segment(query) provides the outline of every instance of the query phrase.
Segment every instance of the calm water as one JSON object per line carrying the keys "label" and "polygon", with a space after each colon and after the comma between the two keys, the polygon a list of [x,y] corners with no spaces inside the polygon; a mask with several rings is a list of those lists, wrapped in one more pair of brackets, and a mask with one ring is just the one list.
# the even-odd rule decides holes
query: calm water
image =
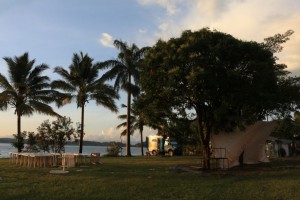
{"label": "calm water", "polygon": [[[16,152],[17,150],[16,148],[12,147],[13,146],[9,143],[0,143],[0,158],[8,158],[9,156],[9,152]],[[107,147],[105,146],[83,146],[83,154],[88,154],[95,152],[100,152],[101,155],[103,155],[107,154]],[[78,153],[79,149],[79,147],[77,146],[75,146],[65,145],[66,153]],[[141,148],[137,147],[131,147],[131,154],[134,155],[141,155]],[[125,147],[122,148],[122,153],[119,155],[125,155]],[[146,147],[145,149],[144,147],[144,154],[147,150]]]}

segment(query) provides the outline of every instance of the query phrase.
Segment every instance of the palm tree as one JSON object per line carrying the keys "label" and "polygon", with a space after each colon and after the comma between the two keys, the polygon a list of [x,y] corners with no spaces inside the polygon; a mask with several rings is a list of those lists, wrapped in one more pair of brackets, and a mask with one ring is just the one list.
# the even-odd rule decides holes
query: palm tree
{"label": "palm tree", "polygon": [[69,71],[68,71],[61,67],[55,67],[54,72],[58,74],[62,77],[62,80],[57,80],[52,82],[52,88],[63,90],[68,93],[60,93],[60,106],[71,102],[76,98],[77,108],[81,108],[81,113],[80,142],[79,153],[82,153],[82,148],[84,132],[84,109],[86,104],[91,100],[95,100],[97,105],[101,105],[105,107],[114,112],[117,112],[117,107],[114,100],[119,98],[118,94],[114,90],[112,87],[104,83],[105,82],[98,77],[98,68],[97,64],[93,64],[93,59],[86,54],[84,56],[81,51],[79,56],[76,52],[73,56],[72,63],[69,67]]}
{"label": "palm tree", "polygon": [[[42,76],[42,72],[49,68],[46,64],[42,64],[35,67],[33,67],[35,60],[29,60],[28,52],[22,55],[14,58],[6,57],[2,58],[6,61],[8,67],[9,81],[5,76],[0,73],[0,86],[3,90],[0,94],[0,110],[6,110],[10,107],[14,108],[17,116],[17,137],[15,137],[19,139],[22,137],[21,132],[21,116],[31,116],[35,112],[46,114],[48,115],[59,116],[48,104],[54,101],[54,98],[53,98],[55,91],[51,90],[49,82],[50,80],[48,76]],[[22,145],[18,145],[18,153],[22,150]],[[22,141],[17,141],[18,144]]]}
{"label": "palm tree", "polygon": [[[140,134],[141,144],[141,153],[142,157],[144,155],[143,146],[143,131],[144,127],[146,124],[142,114],[141,110],[135,109],[138,108],[134,106],[134,108],[130,110],[132,114],[130,118],[131,123],[130,126],[130,132],[132,136],[135,130],[139,130]],[[127,122],[125,121],[117,126],[118,129],[125,127],[125,129],[121,132],[121,136],[125,136],[127,133]],[[118,118],[122,120],[126,120],[127,119],[127,115],[119,115]],[[124,107],[128,107],[126,106],[124,105]]]}
{"label": "palm tree", "polygon": [[131,113],[130,115],[131,103],[131,96],[137,94],[139,88],[133,84],[138,78],[139,74],[139,70],[138,68],[139,64],[143,58],[146,51],[149,47],[145,47],[140,49],[134,44],[129,47],[127,43],[120,40],[115,40],[114,43],[115,47],[120,50],[120,52],[117,59],[113,60],[108,60],[99,64],[100,69],[105,69],[110,68],[110,70],[106,72],[103,76],[103,80],[110,79],[110,80],[115,79],[114,87],[116,91],[123,89],[127,94],[127,108],[126,131],[127,129],[126,138],[127,143],[126,146],[126,155],[131,157],[130,146],[130,127],[129,129],[131,123],[130,119]]}

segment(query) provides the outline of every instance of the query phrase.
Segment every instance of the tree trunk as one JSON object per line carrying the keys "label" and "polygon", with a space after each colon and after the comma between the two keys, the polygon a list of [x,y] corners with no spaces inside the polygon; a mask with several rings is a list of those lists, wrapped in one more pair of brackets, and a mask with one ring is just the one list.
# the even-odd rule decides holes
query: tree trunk
{"label": "tree trunk", "polygon": [[292,149],[291,147],[292,151],[292,156],[296,156],[296,146],[294,138],[292,140]]}
{"label": "tree trunk", "polygon": [[82,153],[83,147],[83,142],[84,128],[84,103],[81,108],[82,109],[81,112],[81,125],[80,140],[79,149],[79,153]]}
{"label": "tree trunk", "polygon": [[143,156],[144,155],[143,148],[143,132],[141,129],[140,133],[141,137],[141,155]]}
{"label": "tree trunk", "polygon": [[[126,129],[127,127],[126,136],[126,156],[131,156],[130,145],[130,133],[131,135],[130,130],[131,132],[130,128],[131,120],[130,121],[131,111],[130,113],[131,109],[131,89],[132,88],[128,88],[127,95],[127,116]],[[131,81],[131,77],[130,73],[128,77],[129,87],[130,87]]]}
{"label": "tree trunk", "polygon": [[201,142],[203,146],[202,147],[203,159],[203,169],[205,169],[209,170],[210,168],[210,144],[209,146],[210,138],[210,130],[207,125],[205,130],[204,131],[204,126],[202,120],[202,116],[201,111],[200,111],[196,109],[197,119],[198,130]]}
{"label": "tree trunk", "polygon": [[18,152],[21,152],[22,150],[20,143],[21,141],[20,142],[21,136],[21,115],[19,114],[17,114],[17,144]]}
{"label": "tree trunk", "polygon": [[203,146],[204,160],[203,165],[203,169],[208,170],[210,169],[210,159],[211,153],[210,153],[211,151],[210,150],[209,141],[207,142],[208,141],[204,142]]}

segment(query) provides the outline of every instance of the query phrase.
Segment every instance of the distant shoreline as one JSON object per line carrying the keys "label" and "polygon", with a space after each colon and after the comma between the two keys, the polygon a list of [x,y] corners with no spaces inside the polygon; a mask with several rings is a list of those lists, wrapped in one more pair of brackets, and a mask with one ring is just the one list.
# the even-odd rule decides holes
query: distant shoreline
{"label": "distant shoreline", "polygon": [[[88,146],[109,146],[113,143],[114,143],[119,146],[125,147],[126,145],[126,144],[119,142],[112,141],[110,142],[104,142],[88,141],[83,141],[83,145]],[[15,140],[14,139],[10,138],[0,138],[0,143],[11,143]],[[74,142],[67,142],[66,145],[70,145],[75,146],[79,144],[75,142]],[[140,147],[140,144],[136,144],[134,145],[130,145],[133,147]]]}

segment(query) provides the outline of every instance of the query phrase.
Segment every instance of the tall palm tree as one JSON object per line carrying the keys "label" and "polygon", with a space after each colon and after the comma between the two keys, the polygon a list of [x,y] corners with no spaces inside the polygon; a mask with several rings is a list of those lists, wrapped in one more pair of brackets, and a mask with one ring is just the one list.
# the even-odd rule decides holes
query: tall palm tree
{"label": "tall palm tree", "polygon": [[139,70],[138,68],[139,64],[143,58],[146,51],[149,47],[145,47],[140,49],[134,44],[129,47],[127,43],[120,40],[115,40],[114,43],[115,46],[120,52],[117,59],[112,60],[108,60],[99,64],[100,69],[105,69],[110,68],[110,70],[106,72],[103,76],[103,80],[110,79],[110,80],[115,79],[114,87],[116,91],[123,89],[127,94],[127,108],[126,131],[127,129],[126,138],[126,155],[131,157],[130,146],[130,127],[129,129],[131,123],[130,118],[131,100],[131,96],[138,93],[138,87],[136,87],[134,83],[138,78],[139,74]]}
{"label": "tall palm tree", "polygon": [[117,107],[114,100],[119,98],[119,97],[112,87],[104,83],[105,82],[98,77],[98,68],[97,64],[93,64],[93,59],[86,54],[84,56],[81,51],[79,55],[75,53],[73,56],[72,63],[69,67],[69,71],[68,71],[61,67],[55,67],[54,72],[58,74],[63,78],[61,80],[57,80],[52,82],[52,88],[59,89],[64,91],[67,93],[59,93],[64,98],[61,98],[60,105],[72,102],[76,98],[77,108],[81,108],[81,127],[79,153],[82,153],[82,149],[84,132],[84,109],[86,104],[91,100],[95,100],[97,105],[101,105],[105,107],[114,112],[117,112]]}
{"label": "tall palm tree", "polygon": [[[31,116],[35,112],[46,114],[48,115],[59,116],[48,104],[54,101],[54,98],[53,98],[55,91],[51,90],[49,82],[50,80],[48,76],[43,76],[42,74],[48,67],[45,63],[34,67],[35,60],[29,60],[29,56],[27,52],[22,55],[14,58],[6,57],[2,58],[6,61],[8,67],[9,81],[5,76],[0,73],[0,88],[4,90],[0,94],[0,110],[6,110],[10,107],[14,108],[17,116],[17,136],[16,138],[20,139],[21,135],[21,116]],[[22,151],[21,145],[18,145],[18,152]]]}
{"label": "tall palm tree", "polygon": [[[131,109],[131,113],[132,113],[130,121],[131,121],[130,128],[130,132],[132,136],[134,132],[134,131],[139,130],[140,134],[141,144],[141,153],[142,157],[144,155],[143,146],[143,133],[144,127],[146,124],[146,123],[143,116],[142,110],[138,110],[136,106],[133,106],[135,107]],[[118,130],[120,128],[126,128],[121,132],[121,136],[126,136],[127,132],[127,122],[125,121],[117,126]],[[119,115],[118,118],[122,120],[126,120],[127,119],[127,115]],[[123,106],[126,107],[128,106]]]}

